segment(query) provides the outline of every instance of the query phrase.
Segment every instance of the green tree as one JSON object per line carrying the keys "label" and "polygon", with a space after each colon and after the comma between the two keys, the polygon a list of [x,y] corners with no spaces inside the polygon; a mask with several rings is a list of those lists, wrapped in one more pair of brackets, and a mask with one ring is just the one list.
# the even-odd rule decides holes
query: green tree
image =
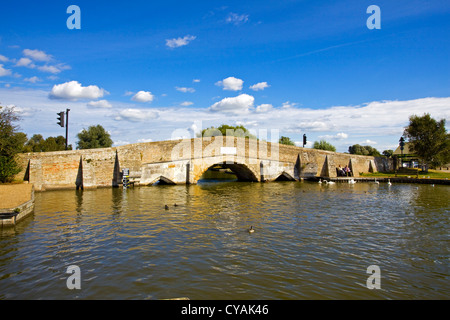
{"label": "green tree", "polygon": [[325,150],[330,151],[336,152],[336,148],[331,144],[324,140],[319,140],[321,141],[315,141],[313,147],[315,149]]}
{"label": "green tree", "polygon": [[[24,147],[24,152],[44,152],[57,151],[61,151],[65,150],[65,139],[62,135],[55,137],[48,137],[45,141],[41,134],[34,134],[26,143]],[[70,144],[67,149],[72,150],[72,146]]]}
{"label": "green tree", "polygon": [[362,146],[358,144],[356,144],[349,147],[349,153],[352,154],[370,156],[381,156],[380,152],[377,149],[370,146]]}
{"label": "green tree", "polygon": [[281,138],[279,140],[279,144],[282,144],[295,146],[295,143],[288,137],[281,136]]}
{"label": "green tree", "polygon": [[256,139],[257,137],[256,136],[251,134],[248,129],[241,125],[236,126],[232,126],[223,124],[217,128],[213,126],[202,130],[201,134],[198,134],[197,137],[201,137],[224,136],[228,136],[247,137],[252,139]]}
{"label": "green tree", "polygon": [[20,119],[18,115],[14,112],[14,107],[10,108],[0,106],[0,182],[4,183],[7,182],[11,182],[16,174],[20,172],[20,168],[15,160],[15,156],[23,147],[24,139],[24,134],[17,132],[18,128],[14,123]]}
{"label": "green tree", "polygon": [[389,149],[390,150],[385,150],[382,152],[382,156],[383,155],[388,158],[389,158],[393,157],[394,153],[394,151]]}
{"label": "green tree", "polygon": [[434,119],[427,113],[422,116],[412,115],[409,119],[409,125],[405,128],[403,136],[408,139],[410,150],[420,158],[423,164],[435,167],[448,163],[450,160],[450,136],[447,132],[445,126],[445,118],[438,121]]}
{"label": "green tree", "polygon": [[95,126],[90,126],[87,130],[83,129],[77,136],[79,140],[77,143],[77,149],[85,149],[104,148],[111,147],[113,143],[111,139],[110,134],[100,125]]}

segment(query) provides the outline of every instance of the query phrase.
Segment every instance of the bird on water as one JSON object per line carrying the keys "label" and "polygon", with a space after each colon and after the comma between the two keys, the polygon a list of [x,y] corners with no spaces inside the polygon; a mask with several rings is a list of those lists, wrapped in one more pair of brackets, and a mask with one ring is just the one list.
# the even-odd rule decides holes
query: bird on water
{"label": "bird on water", "polygon": [[250,229],[248,229],[249,234],[250,233],[253,233],[255,231],[251,225]]}
{"label": "bird on water", "polygon": [[165,210],[169,210],[169,206],[167,205],[165,205]]}

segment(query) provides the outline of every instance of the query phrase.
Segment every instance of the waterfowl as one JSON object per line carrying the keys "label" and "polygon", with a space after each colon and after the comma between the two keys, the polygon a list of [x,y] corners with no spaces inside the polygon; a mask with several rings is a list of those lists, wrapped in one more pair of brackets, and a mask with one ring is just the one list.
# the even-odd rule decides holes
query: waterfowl
{"label": "waterfowl", "polygon": [[379,180],[378,182],[376,179],[375,177],[375,184],[379,184]]}
{"label": "waterfowl", "polygon": [[255,231],[252,226],[248,229],[249,234],[250,233],[253,233]]}
{"label": "waterfowl", "polygon": [[174,206],[177,207],[178,206],[175,202]]}
{"label": "waterfowl", "polygon": [[165,210],[169,210],[169,206],[167,205],[165,205]]}
{"label": "waterfowl", "polygon": [[320,184],[322,184],[322,180],[320,178],[318,182]]}
{"label": "waterfowl", "polygon": [[355,184],[356,182],[353,178],[347,181],[349,182],[347,183],[351,184]]}
{"label": "waterfowl", "polygon": [[390,181],[390,179],[388,179],[388,185],[391,186],[392,184]]}

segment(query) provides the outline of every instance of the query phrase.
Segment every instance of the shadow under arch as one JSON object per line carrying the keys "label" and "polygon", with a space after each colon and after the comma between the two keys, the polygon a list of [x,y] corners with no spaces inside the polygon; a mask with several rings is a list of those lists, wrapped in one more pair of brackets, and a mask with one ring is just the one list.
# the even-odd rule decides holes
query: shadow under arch
{"label": "shadow under arch", "polygon": [[205,173],[206,172],[211,169],[218,166],[222,168],[223,169],[227,169],[231,170],[233,174],[237,177],[237,181],[244,182],[256,182],[259,180],[258,179],[254,172],[246,165],[242,163],[241,163],[218,162],[212,165],[211,165],[203,170],[199,176],[195,183],[198,182]]}

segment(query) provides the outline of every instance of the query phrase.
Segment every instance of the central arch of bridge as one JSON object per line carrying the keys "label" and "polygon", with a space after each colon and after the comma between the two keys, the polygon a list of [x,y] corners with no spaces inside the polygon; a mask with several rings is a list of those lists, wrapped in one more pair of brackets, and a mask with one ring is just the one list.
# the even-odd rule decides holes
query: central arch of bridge
{"label": "central arch of bridge", "polygon": [[231,170],[236,176],[238,181],[249,182],[255,182],[259,181],[256,175],[246,164],[234,162],[235,163],[223,162],[218,162],[204,168],[198,173],[194,179],[194,183],[196,183],[206,171],[214,167],[220,166],[222,168]]}

